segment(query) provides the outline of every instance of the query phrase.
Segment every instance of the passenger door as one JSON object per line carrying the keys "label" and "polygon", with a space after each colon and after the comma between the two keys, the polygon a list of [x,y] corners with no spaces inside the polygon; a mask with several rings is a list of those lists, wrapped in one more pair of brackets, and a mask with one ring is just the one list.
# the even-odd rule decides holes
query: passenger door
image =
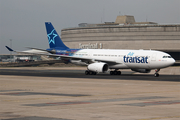
{"label": "passenger door", "polygon": [[156,55],[158,54],[154,53],[152,55],[151,61],[156,61]]}

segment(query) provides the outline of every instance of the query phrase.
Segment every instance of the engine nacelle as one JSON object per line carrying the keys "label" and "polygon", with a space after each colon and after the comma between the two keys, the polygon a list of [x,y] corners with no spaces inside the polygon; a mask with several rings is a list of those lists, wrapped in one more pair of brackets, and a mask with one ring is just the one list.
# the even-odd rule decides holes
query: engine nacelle
{"label": "engine nacelle", "polygon": [[133,71],[143,73],[148,73],[152,71],[149,69],[130,69]]}
{"label": "engine nacelle", "polygon": [[105,63],[94,63],[90,64],[87,66],[88,70],[95,72],[104,72],[108,71],[109,68],[107,64]]}

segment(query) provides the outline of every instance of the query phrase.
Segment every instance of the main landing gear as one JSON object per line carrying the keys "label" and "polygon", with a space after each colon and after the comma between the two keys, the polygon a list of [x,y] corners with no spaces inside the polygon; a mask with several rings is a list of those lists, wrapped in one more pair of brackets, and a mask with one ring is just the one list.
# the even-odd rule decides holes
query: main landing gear
{"label": "main landing gear", "polygon": [[154,77],[159,77],[159,73],[157,73],[161,70],[160,69],[156,69],[155,72]]}
{"label": "main landing gear", "polygon": [[115,71],[110,71],[110,75],[121,75],[121,71],[113,70]]}
{"label": "main landing gear", "polygon": [[86,70],[85,73],[85,75],[96,75],[97,73],[92,71]]}

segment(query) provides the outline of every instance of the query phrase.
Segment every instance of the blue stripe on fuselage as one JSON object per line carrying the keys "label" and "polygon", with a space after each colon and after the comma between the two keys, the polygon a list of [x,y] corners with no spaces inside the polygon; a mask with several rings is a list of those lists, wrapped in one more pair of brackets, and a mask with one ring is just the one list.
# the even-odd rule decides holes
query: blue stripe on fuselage
{"label": "blue stripe on fuselage", "polygon": [[59,49],[55,49],[57,55],[63,55],[72,56],[78,51],[82,49],[64,49],[66,50]]}

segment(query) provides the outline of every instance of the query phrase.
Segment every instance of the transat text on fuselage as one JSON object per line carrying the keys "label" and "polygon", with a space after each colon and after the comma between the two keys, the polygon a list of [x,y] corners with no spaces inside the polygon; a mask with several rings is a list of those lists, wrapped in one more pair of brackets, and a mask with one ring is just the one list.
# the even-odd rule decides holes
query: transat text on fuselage
{"label": "transat text on fuselage", "polygon": [[148,64],[148,57],[147,56],[145,57],[132,57],[134,53],[132,52],[131,54],[131,51],[128,55],[123,57],[124,63],[143,63]]}

